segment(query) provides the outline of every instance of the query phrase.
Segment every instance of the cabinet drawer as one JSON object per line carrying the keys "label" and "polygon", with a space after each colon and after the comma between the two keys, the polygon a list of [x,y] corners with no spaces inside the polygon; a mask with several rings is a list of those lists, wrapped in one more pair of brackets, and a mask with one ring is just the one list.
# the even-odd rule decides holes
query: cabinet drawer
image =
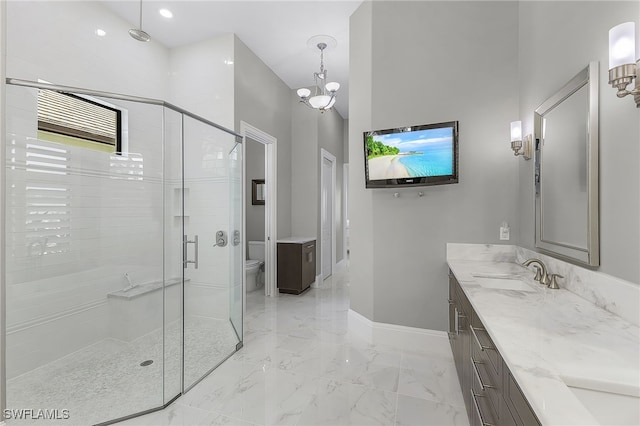
{"label": "cabinet drawer", "polygon": [[495,376],[500,374],[502,361],[500,356],[494,344],[474,310],[473,312],[471,322],[472,327],[471,331],[472,339],[471,345],[476,348],[485,353],[494,371]]}
{"label": "cabinet drawer", "polygon": [[498,414],[494,417],[500,417],[502,402],[502,384],[500,375],[496,375],[493,368],[490,363],[487,355],[483,352],[479,350],[474,345],[471,349],[471,371],[473,387],[476,393],[486,396],[490,400],[495,413]]}
{"label": "cabinet drawer", "polygon": [[485,396],[479,394],[471,388],[470,392],[471,410],[471,425],[488,426],[497,426],[498,423],[489,399]]}
{"label": "cabinet drawer", "polygon": [[505,385],[504,398],[507,405],[516,422],[516,424],[529,426],[540,425],[538,420],[525,398],[511,374],[509,372]]}
{"label": "cabinet drawer", "polygon": [[486,372],[489,382],[502,388],[502,379],[503,363],[498,351],[493,351],[497,353],[498,363],[498,368],[495,368],[491,360],[492,351],[489,350],[482,351],[479,347],[474,341],[471,347],[472,358],[479,362],[483,363],[483,372]]}

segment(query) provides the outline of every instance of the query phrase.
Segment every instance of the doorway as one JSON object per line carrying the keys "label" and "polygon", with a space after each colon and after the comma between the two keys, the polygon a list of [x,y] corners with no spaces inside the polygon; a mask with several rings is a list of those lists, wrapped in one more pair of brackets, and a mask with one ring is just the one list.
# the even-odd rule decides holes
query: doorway
{"label": "doorway", "polygon": [[321,149],[321,250],[321,278],[324,280],[332,275],[335,268],[336,260],[336,245],[335,204],[336,164],[336,157],[324,149]]}
{"label": "doorway", "polygon": [[[264,211],[264,240],[265,244],[264,291],[265,296],[277,296],[276,279],[276,264],[277,212],[277,139],[265,132],[241,120],[240,127],[240,133],[243,137],[245,142],[249,140],[256,142],[264,146]],[[244,169],[243,178],[243,199],[247,200],[247,179],[246,158],[247,142],[243,143],[243,152]],[[245,204],[243,211],[243,235],[247,236],[247,213]],[[244,304],[246,308],[246,272],[243,281]],[[243,258],[247,260],[246,244],[243,244]]]}

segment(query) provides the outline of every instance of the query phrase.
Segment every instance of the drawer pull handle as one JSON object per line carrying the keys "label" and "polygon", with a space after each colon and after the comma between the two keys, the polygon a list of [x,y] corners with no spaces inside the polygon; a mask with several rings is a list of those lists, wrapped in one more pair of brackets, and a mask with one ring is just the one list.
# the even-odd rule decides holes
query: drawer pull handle
{"label": "drawer pull handle", "polygon": [[495,426],[494,424],[486,422],[484,420],[477,401],[477,397],[484,397],[481,395],[479,395],[475,393],[471,389],[471,394],[475,410],[479,420],[482,426]]}
{"label": "drawer pull handle", "polygon": [[476,342],[482,351],[485,351],[483,350],[488,349],[493,350],[494,348],[490,346],[488,346],[482,345],[476,333],[476,330],[484,331],[484,329],[478,328],[476,328],[471,325],[470,328],[470,330]]}
{"label": "drawer pull handle", "polygon": [[460,319],[462,318],[466,318],[466,315],[460,313],[460,311],[456,308],[458,307],[454,307],[455,313],[455,322],[454,327],[455,333],[456,335],[460,334]]}
{"label": "drawer pull handle", "polygon": [[455,304],[455,301],[451,299],[448,299],[448,304],[451,305]]}
{"label": "drawer pull handle", "polygon": [[484,384],[478,370],[477,365],[478,364],[484,364],[481,362],[476,361],[472,356],[471,358],[472,364],[475,375],[478,382],[480,386],[482,391],[484,391],[489,388],[496,388],[493,386]]}

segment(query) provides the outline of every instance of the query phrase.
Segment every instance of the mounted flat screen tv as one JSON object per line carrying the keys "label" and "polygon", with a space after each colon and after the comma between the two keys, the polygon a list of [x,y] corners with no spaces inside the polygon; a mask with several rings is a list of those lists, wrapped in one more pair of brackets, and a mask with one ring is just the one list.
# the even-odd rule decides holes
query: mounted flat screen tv
{"label": "mounted flat screen tv", "polygon": [[458,182],[458,121],[373,131],[364,133],[366,188],[379,188],[452,184]]}

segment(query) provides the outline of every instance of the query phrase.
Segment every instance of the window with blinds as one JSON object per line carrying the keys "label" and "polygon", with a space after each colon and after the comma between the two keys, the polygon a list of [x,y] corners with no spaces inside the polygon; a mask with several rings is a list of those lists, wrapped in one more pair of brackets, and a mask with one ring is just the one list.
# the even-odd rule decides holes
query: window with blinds
{"label": "window with blinds", "polygon": [[46,90],[39,90],[37,106],[38,112],[38,129],[40,133],[40,137],[55,142],[91,147],[97,144],[103,144],[96,149],[113,152],[121,152],[121,111],[75,95]]}

